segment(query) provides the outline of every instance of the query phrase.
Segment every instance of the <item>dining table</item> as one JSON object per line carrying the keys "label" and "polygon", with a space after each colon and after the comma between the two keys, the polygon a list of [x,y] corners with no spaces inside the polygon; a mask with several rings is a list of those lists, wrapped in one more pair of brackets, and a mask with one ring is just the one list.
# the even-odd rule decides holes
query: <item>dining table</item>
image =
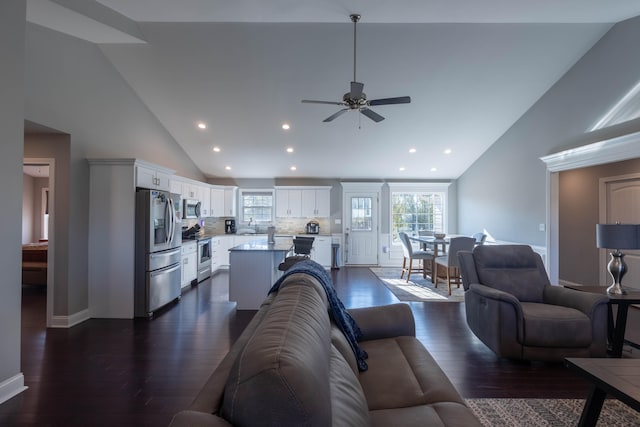
{"label": "dining table", "polygon": [[433,256],[431,270],[431,277],[432,283],[436,283],[437,278],[436,263],[435,259],[439,256],[446,254],[447,246],[450,242],[450,239],[456,237],[468,237],[464,235],[453,234],[447,235],[443,238],[437,238],[434,236],[414,236],[408,235],[410,240],[420,243],[422,250],[430,250],[433,252]]}

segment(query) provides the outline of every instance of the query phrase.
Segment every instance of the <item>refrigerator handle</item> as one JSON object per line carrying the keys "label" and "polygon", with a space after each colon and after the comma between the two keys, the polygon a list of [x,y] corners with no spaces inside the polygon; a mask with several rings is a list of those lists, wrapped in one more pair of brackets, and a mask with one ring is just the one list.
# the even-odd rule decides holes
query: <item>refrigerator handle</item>
{"label": "refrigerator handle", "polygon": [[164,214],[165,218],[164,222],[165,240],[165,244],[169,244],[171,236],[170,232],[171,230],[171,225],[170,223],[171,219],[169,214],[170,206],[170,199],[167,199],[167,201],[165,205]]}
{"label": "refrigerator handle", "polygon": [[175,210],[173,205],[173,201],[169,196],[168,201],[169,219],[170,217],[169,226],[168,243],[173,243],[173,239],[175,230]]}

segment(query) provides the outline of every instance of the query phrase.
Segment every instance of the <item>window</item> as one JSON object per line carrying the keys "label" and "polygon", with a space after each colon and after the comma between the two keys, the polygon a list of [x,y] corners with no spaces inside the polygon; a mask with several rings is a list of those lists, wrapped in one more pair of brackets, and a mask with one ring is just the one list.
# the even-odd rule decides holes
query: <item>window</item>
{"label": "window", "polygon": [[273,190],[241,190],[240,198],[241,212],[241,222],[246,223],[270,223],[273,221]]}
{"label": "window", "polygon": [[446,187],[432,188],[433,184],[418,186],[394,186],[390,185],[391,193],[391,227],[394,245],[400,243],[398,236],[398,232],[405,232],[410,235],[417,235],[419,230],[426,230],[440,232],[446,232]]}
{"label": "window", "polygon": [[373,202],[371,197],[352,197],[351,202],[351,231],[372,231],[372,204]]}

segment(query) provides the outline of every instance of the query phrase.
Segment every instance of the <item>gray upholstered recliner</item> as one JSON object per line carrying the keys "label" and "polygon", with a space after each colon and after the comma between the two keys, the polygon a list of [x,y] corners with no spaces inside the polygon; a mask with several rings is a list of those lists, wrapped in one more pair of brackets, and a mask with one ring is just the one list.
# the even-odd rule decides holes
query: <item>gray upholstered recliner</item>
{"label": "gray upholstered recliner", "polygon": [[566,357],[602,357],[606,356],[607,324],[607,297],[596,294],[578,291],[551,285],[540,256],[527,245],[484,245],[475,247],[472,252],[459,252],[458,256],[465,294],[465,306],[467,323],[476,336],[499,356],[515,359],[559,361]]}

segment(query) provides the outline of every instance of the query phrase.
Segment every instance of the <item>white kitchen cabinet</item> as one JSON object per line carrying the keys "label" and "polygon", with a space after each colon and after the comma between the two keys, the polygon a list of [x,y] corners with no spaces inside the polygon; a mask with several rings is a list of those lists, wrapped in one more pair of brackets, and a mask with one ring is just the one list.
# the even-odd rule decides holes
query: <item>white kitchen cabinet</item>
{"label": "white kitchen cabinet", "polygon": [[210,188],[210,209],[212,217],[223,217],[225,210],[225,190],[222,188]]}
{"label": "white kitchen cabinet", "polygon": [[314,189],[302,189],[302,217],[330,217],[330,188],[318,188]]}
{"label": "white kitchen cabinet", "polygon": [[313,245],[311,253],[311,259],[326,268],[331,268],[331,250],[332,240],[331,236],[318,236],[316,235],[314,239]]}
{"label": "white kitchen cabinet", "polygon": [[200,192],[199,187],[197,184],[189,182],[183,182],[182,187],[182,198],[185,199],[199,200],[198,197]]}
{"label": "white kitchen cabinet", "polygon": [[199,190],[199,199],[201,202],[201,216],[206,218],[207,217],[212,217],[211,208],[211,197],[210,188],[207,186],[202,186]]}
{"label": "white kitchen cabinet", "polygon": [[187,242],[183,242],[182,249],[182,279],[181,283],[182,287],[190,285],[193,281],[197,279],[197,241],[189,241]]}
{"label": "white kitchen cabinet", "polygon": [[234,235],[220,235],[212,238],[212,272],[222,269],[228,269],[229,265],[229,249],[234,246]]}
{"label": "white kitchen cabinet", "polygon": [[287,218],[302,217],[302,189],[292,189],[276,188],[275,192],[276,198],[275,197],[276,207],[276,217],[283,217]]}
{"label": "white kitchen cabinet", "polygon": [[171,173],[159,167],[153,167],[147,164],[135,164],[135,177],[136,187],[169,191],[170,189],[170,185]]}
{"label": "white kitchen cabinet", "polygon": [[237,187],[226,187],[224,190],[224,216],[235,217],[236,215],[236,203]]}
{"label": "white kitchen cabinet", "polygon": [[236,199],[237,187],[211,187],[209,192],[210,198],[210,217],[236,217]]}
{"label": "white kitchen cabinet", "polygon": [[183,195],[182,194],[182,181],[179,180],[174,177],[172,177],[169,184],[170,188],[169,189],[170,193]]}

